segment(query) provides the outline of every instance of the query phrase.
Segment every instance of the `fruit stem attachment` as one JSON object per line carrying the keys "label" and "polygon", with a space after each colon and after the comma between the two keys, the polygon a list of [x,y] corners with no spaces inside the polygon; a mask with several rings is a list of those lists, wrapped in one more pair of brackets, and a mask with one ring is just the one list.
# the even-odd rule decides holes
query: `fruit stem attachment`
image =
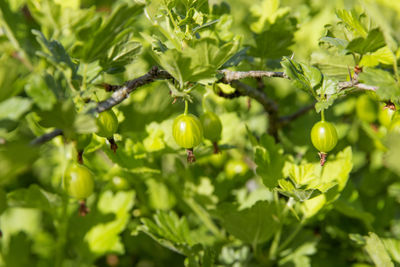
{"label": "fruit stem attachment", "polygon": [[186,149],[187,155],[187,162],[190,163],[194,163],[196,160],[193,150],[193,148],[189,148],[191,149]]}
{"label": "fruit stem attachment", "polygon": [[214,150],[214,154],[216,154],[220,153],[219,147],[218,146],[218,142],[216,141],[211,142],[213,143]]}
{"label": "fruit stem attachment", "polygon": [[81,150],[78,150],[77,153],[77,161],[79,164],[83,164],[83,152],[85,151]]}
{"label": "fruit stem attachment", "polygon": [[321,110],[321,121],[325,121],[325,119],[324,110]]}
{"label": "fruit stem attachment", "polygon": [[327,153],[322,152],[318,152],[318,154],[320,158],[320,165],[323,166],[324,166],[325,162],[326,162],[327,154]]}
{"label": "fruit stem attachment", "polygon": [[185,100],[185,104],[184,115],[187,115],[188,113],[188,102],[189,101]]}
{"label": "fruit stem attachment", "polygon": [[89,209],[86,205],[86,201],[84,200],[80,200],[79,203],[80,207],[79,205],[79,214],[78,212],[79,216],[85,217],[83,216],[85,216],[89,213]]}
{"label": "fruit stem attachment", "polygon": [[111,150],[113,150],[113,151],[115,154],[118,147],[113,137],[111,137],[107,139],[109,141]]}

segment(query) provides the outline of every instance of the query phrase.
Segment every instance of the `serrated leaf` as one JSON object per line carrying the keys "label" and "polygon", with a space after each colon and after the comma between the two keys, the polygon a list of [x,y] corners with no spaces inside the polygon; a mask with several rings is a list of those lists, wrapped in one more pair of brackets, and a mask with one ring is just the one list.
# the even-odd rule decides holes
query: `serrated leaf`
{"label": "serrated leaf", "polygon": [[55,40],[50,40],[52,41],[47,40],[43,33],[37,30],[32,30],[32,34],[35,35],[38,42],[42,47],[45,52],[41,51],[36,52],[38,55],[43,57],[50,63],[59,68],[63,70],[69,68],[71,72],[71,79],[77,79],[76,74],[78,68],[77,64],[73,63],[69,55],[64,48],[61,43]]}
{"label": "serrated leaf", "polygon": [[85,114],[78,114],[75,119],[74,122],[74,128],[77,134],[78,133],[82,134],[89,133],[93,133],[97,131],[97,128],[96,121],[93,115]]}
{"label": "serrated leaf", "polygon": [[384,157],[384,161],[386,166],[399,176],[400,176],[400,166],[399,162],[400,152],[400,134],[392,133],[390,134],[389,134],[385,143],[385,144],[388,149]]}
{"label": "serrated leaf", "polygon": [[282,172],[284,165],[285,159],[284,155],[282,155],[280,146],[277,144],[275,144],[273,137],[267,135],[263,135],[260,140],[260,145],[255,147],[255,162],[257,165],[256,173],[262,178],[264,185],[271,189],[275,188],[278,184],[279,179],[283,178],[283,174]]}
{"label": "serrated leaf", "polygon": [[179,218],[175,212],[171,211],[169,212],[161,211],[153,216],[153,220],[145,218],[141,219],[142,224],[139,228],[139,230],[145,233],[162,245],[172,250],[185,255],[190,251],[190,247],[194,245],[194,241],[190,238],[190,231],[188,223],[185,217]]}
{"label": "serrated leaf", "polygon": [[384,47],[386,44],[383,33],[380,29],[376,28],[368,32],[368,34],[366,38],[359,37],[350,41],[346,47],[347,50],[358,53],[362,55],[367,53],[370,52],[374,52],[380,48]]}
{"label": "serrated leaf", "polygon": [[320,38],[320,42],[324,43],[328,43],[328,44],[337,48],[341,55],[345,55],[347,53],[347,49],[346,48],[349,42],[346,40],[339,38],[338,38],[327,36]]}
{"label": "serrated leaf", "polygon": [[29,111],[32,105],[32,101],[30,99],[18,96],[17,96],[10,98],[2,102],[0,102],[0,120],[6,119],[13,120],[17,120],[24,114]]}
{"label": "serrated leaf", "polygon": [[100,256],[108,252],[120,253],[124,253],[124,248],[121,240],[120,233],[124,230],[130,219],[130,211],[134,205],[135,191],[120,191],[114,194],[110,191],[105,191],[100,197],[98,204],[98,210],[104,214],[111,213],[115,213],[115,219],[109,222],[95,225],[87,232],[84,238],[93,254]]}
{"label": "serrated leaf", "polygon": [[327,109],[334,104],[334,100],[338,97],[334,95],[327,99],[320,101],[315,104],[315,109],[317,113],[319,113],[323,110]]}
{"label": "serrated leaf", "polygon": [[379,64],[392,65],[394,61],[396,58],[392,51],[387,47],[389,46],[385,46],[372,53],[367,54],[363,56],[359,64],[360,66],[371,67],[377,66]]}
{"label": "serrated leaf", "polygon": [[384,245],[391,258],[398,263],[400,263],[400,240],[392,238],[386,238],[382,239]]}
{"label": "serrated leaf", "polygon": [[10,141],[0,146],[0,184],[5,184],[11,180],[31,167],[31,165],[38,157],[39,152],[37,147],[34,147],[24,142],[14,142]]}
{"label": "serrated leaf", "polygon": [[343,10],[337,10],[336,13],[339,19],[341,19],[344,24],[357,36],[366,37],[367,35],[367,31],[364,25],[361,23],[360,18],[361,14],[358,13],[354,10],[347,10],[341,9]]}
{"label": "serrated leaf", "polygon": [[267,201],[259,201],[250,208],[240,210],[232,204],[228,203],[221,204],[216,211],[217,215],[221,220],[221,223],[228,232],[243,241],[254,245],[265,242],[270,239],[277,229],[280,223],[276,203],[271,203]]}
{"label": "serrated leaf", "polygon": [[321,88],[317,91],[319,95],[325,96],[329,96],[334,94],[337,93],[338,87],[338,81],[326,78],[323,81]]}
{"label": "serrated leaf", "polygon": [[[107,51],[122,40],[133,31],[128,27],[134,20],[136,15],[140,14],[143,8],[143,5],[136,3],[131,5],[125,4],[120,4],[115,7],[110,15],[103,20],[100,26],[93,27],[89,25],[87,26],[95,29],[95,31],[91,31],[90,34],[80,36],[82,41],[76,43],[72,50],[72,54],[86,63],[90,63],[94,61],[103,59],[109,56],[104,52]],[[96,20],[89,22],[94,25],[98,25],[98,21]]]}
{"label": "serrated leaf", "polygon": [[317,68],[300,63],[293,60],[285,57],[281,62],[281,64],[284,69],[285,74],[294,82],[296,86],[314,95],[315,95],[315,89],[320,86],[323,77],[321,72]]}
{"label": "serrated leaf", "polygon": [[261,6],[256,4],[256,5],[251,6],[250,11],[253,16],[258,18],[258,20],[250,25],[251,30],[259,34],[264,28],[267,23],[271,24],[275,23],[277,19],[287,14],[291,10],[288,7],[280,8],[280,0],[265,0],[261,2]]}
{"label": "serrated leaf", "polygon": [[380,69],[370,68],[366,68],[359,74],[359,80],[364,83],[372,86],[376,86],[377,88],[376,92],[379,97],[383,100],[389,100],[396,101],[400,100],[400,88],[395,80],[392,75],[388,72]]}
{"label": "serrated leaf", "polygon": [[[120,43],[118,43],[110,48],[107,53],[107,57],[102,59],[100,63],[104,70],[109,73],[117,69],[123,71],[125,66],[131,63],[134,59],[139,53],[141,49],[141,43],[129,41],[129,35],[128,38],[123,39]],[[115,71],[112,73],[116,73]]]}
{"label": "serrated leaf", "polygon": [[260,58],[264,60],[269,59],[279,59],[283,56],[288,56],[292,53],[290,47],[294,42],[294,34],[297,28],[296,27],[297,21],[293,18],[288,16],[284,16],[277,19],[275,23],[270,25],[258,33],[254,35],[254,39],[255,45],[251,46],[249,50],[249,55]]}
{"label": "serrated leaf", "polygon": [[51,213],[55,211],[53,205],[59,205],[61,200],[55,195],[51,195],[50,193],[46,192],[37,185],[33,184],[28,188],[22,188],[9,193],[7,197],[9,206],[11,207],[14,206],[21,207],[34,208],[42,210]]}
{"label": "serrated leaf", "polygon": [[382,241],[381,240],[375,233],[369,232],[369,236],[365,236],[366,243],[365,247],[364,247],[367,252],[376,266],[389,267],[393,267],[394,265],[390,258],[388,253],[385,248]]}
{"label": "serrated leaf", "polygon": [[50,110],[56,102],[57,101],[55,96],[53,92],[48,88],[46,83],[42,77],[38,75],[31,75],[30,79],[26,85],[25,86],[25,91],[29,97],[31,97],[36,105],[42,110]]}
{"label": "serrated leaf", "polygon": [[46,111],[38,111],[37,113],[41,119],[39,124],[44,127],[53,127],[62,129],[67,136],[73,133],[74,129],[74,122],[76,117],[76,113],[74,105],[72,101],[66,101],[61,103],[57,103],[52,110]]}
{"label": "serrated leaf", "polygon": [[215,79],[215,74],[220,67],[232,56],[235,54],[239,46],[239,41],[235,40],[226,44],[219,46],[216,40],[209,38],[203,38],[195,43],[194,47],[187,47],[182,51],[175,49],[170,49],[161,54],[153,54],[155,60],[179,82],[181,86],[187,81],[204,83],[209,82],[213,82]]}

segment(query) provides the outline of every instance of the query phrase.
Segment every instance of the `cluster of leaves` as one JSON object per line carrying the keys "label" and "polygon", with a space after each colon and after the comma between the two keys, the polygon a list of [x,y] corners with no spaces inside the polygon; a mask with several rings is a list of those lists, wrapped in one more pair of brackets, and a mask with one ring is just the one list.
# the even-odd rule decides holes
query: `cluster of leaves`
{"label": "cluster of leaves", "polygon": [[[140,3],[131,1],[51,0],[5,0],[0,2],[0,228],[3,233],[0,249],[0,265],[12,266],[130,266],[135,265],[186,266],[346,266],[359,264],[385,266],[400,264],[400,236],[398,214],[400,198],[400,172],[398,164],[400,137],[395,127],[378,121],[378,102],[388,102],[400,108],[398,64],[400,37],[398,29],[400,7],[387,1],[366,1],[361,9],[355,4],[353,10],[343,10],[325,1],[285,1],[286,7],[277,0],[250,1],[237,0],[212,4],[204,0],[159,0]],[[191,101],[190,112],[200,116],[205,106],[220,116],[223,126],[220,154],[212,154],[212,144],[206,139],[196,150],[197,164],[187,165],[183,152],[173,141],[171,130],[173,119],[184,110],[180,100]],[[121,104],[112,108],[118,118],[117,152],[110,150],[106,139],[96,135],[97,127],[94,109],[98,103],[112,97],[103,84],[123,84],[148,72],[155,65],[168,72],[174,79],[152,82],[139,88]],[[69,198],[61,185],[67,166],[76,159],[75,141],[82,134],[94,136],[84,149],[83,162],[95,176],[95,191],[86,201],[91,213],[79,218],[77,201]],[[322,168],[309,138],[311,128],[322,110],[338,130],[339,142]],[[252,103],[243,97],[220,97],[212,93],[215,85],[227,96],[233,96],[237,87],[222,83],[221,69],[242,71],[257,70],[283,71],[285,79],[262,78],[244,80],[245,85],[254,90]],[[351,86],[341,87],[342,82],[364,83],[376,90],[368,93],[377,109],[372,111],[374,119],[365,121],[357,110],[359,95],[366,94]],[[276,121],[315,101],[315,112],[310,112],[287,124]],[[59,128],[64,135],[39,146],[30,143],[34,138]],[[276,137],[265,133],[272,127],[278,127]],[[267,110],[264,99],[278,107]]]}

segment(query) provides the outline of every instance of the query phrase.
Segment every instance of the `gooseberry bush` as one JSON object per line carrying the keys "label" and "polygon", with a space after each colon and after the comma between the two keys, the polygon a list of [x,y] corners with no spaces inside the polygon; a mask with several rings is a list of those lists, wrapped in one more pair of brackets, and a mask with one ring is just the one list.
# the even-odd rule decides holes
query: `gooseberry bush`
{"label": "gooseberry bush", "polygon": [[0,7],[0,266],[241,266],[400,266],[400,112],[400,78],[398,67],[400,52],[400,4],[396,1],[374,0],[325,1],[321,0],[227,0],[223,1],[181,0],[130,1],[126,0],[1,0]]}

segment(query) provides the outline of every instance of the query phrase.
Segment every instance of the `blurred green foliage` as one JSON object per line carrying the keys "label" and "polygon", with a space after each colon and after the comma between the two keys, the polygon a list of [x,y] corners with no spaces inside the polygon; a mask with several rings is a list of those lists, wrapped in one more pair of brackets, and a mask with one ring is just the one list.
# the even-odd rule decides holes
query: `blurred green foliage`
{"label": "blurred green foliage", "polygon": [[[234,0],[219,1],[193,0],[118,1],[104,0],[1,0],[0,5],[0,230],[0,266],[253,266],[400,266],[400,163],[400,115],[397,110],[391,117],[381,118],[385,102],[400,108],[400,91],[398,65],[400,54],[400,2],[387,0],[260,0],[256,1]],[[194,150],[198,162],[188,165],[184,151],[174,142],[171,131],[173,119],[184,111],[183,99],[189,101],[189,112],[199,116],[208,110],[219,115],[223,128],[220,143],[221,154],[213,154],[212,142],[205,140]],[[171,74],[174,79],[156,81],[140,87],[113,109],[119,121],[118,131],[113,137],[119,147],[115,153],[109,147],[110,140],[95,135],[97,129],[93,107],[113,94],[104,90],[104,84],[121,84],[145,74],[155,65]],[[245,97],[223,98],[214,93],[234,94],[236,89],[220,82],[220,69],[241,71],[258,70],[283,71],[291,79],[267,78],[242,80],[278,105],[276,116],[283,118],[315,102],[315,109],[287,123],[272,125],[273,119],[256,100]],[[95,175],[95,191],[85,202],[90,211],[85,217],[78,216],[79,203],[64,192],[62,184],[67,166],[77,159],[76,141],[79,135],[94,134],[83,152],[83,162]],[[309,132],[322,113],[337,129],[339,140],[324,167],[320,166],[317,152],[312,146]],[[362,69],[358,81],[378,89],[369,91],[338,87],[353,76],[355,65]],[[62,129],[63,135],[39,146],[29,144],[33,139],[56,128]],[[275,139],[266,133],[272,127],[278,127]]]}

